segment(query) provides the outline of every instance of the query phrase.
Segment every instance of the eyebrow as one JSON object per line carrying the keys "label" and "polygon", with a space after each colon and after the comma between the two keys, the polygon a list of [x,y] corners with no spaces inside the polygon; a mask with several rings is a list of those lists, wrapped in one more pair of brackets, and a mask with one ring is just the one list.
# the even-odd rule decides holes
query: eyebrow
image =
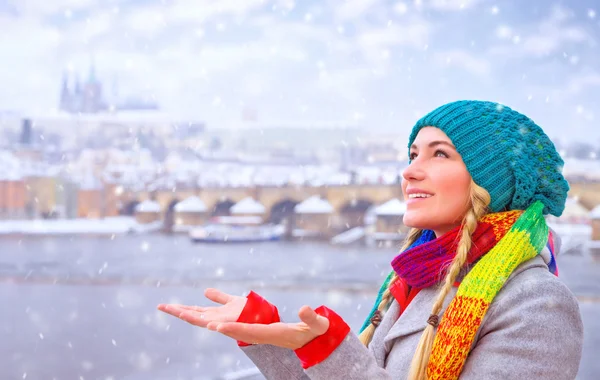
{"label": "eyebrow", "polygon": [[[446,141],[443,141],[439,140],[437,141],[433,141],[428,144],[428,147],[432,148],[438,145],[445,145],[454,149],[455,150],[456,150],[455,146],[452,144]],[[412,144],[410,148],[410,149],[417,148],[417,146],[416,144]]]}

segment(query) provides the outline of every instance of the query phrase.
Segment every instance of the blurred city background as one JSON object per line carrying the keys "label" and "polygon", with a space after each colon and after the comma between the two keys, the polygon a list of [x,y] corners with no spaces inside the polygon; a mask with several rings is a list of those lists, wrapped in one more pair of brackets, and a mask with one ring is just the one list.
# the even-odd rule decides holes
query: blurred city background
{"label": "blurred city background", "polygon": [[528,115],[550,135],[565,162],[563,171],[571,187],[564,216],[547,220],[563,241],[558,263],[560,276],[579,299],[585,326],[585,344],[579,379],[599,378],[600,326],[600,84],[600,7],[595,0],[553,1],[421,0],[399,1],[377,0],[296,1],[286,0],[54,0],[0,0],[0,49],[3,59],[0,94],[0,299],[5,306],[0,316],[0,379],[248,379],[261,377],[231,339],[196,328],[156,311],[158,302],[204,303],[203,288],[216,287],[241,295],[253,289],[277,305],[286,320],[294,320],[302,304],[331,306],[358,330],[408,229],[401,223],[405,207],[399,183],[406,164],[409,129],[422,114],[446,102],[463,98],[498,101]]}

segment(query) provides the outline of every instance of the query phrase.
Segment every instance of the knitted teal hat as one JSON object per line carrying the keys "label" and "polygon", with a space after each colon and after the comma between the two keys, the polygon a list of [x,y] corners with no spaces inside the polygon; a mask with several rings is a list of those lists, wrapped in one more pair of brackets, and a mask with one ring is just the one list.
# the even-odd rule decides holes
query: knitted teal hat
{"label": "knitted teal hat", "polygon": [[439,128],[450,138],[464,162],[475,183],[487,190],[491,196],[490,211],[497,212],[506,210],[525,209],[537,199],[545,205],[544,213],[560,216],[563,212],[569,186],[562,174],[563,161],[552,142],[539,126],[527,117],[505,106],[493,102],[464,100],[449,103],[434,110],[419,120],[414,127],[409,138],[409,149],[421,128],[431,126]]}

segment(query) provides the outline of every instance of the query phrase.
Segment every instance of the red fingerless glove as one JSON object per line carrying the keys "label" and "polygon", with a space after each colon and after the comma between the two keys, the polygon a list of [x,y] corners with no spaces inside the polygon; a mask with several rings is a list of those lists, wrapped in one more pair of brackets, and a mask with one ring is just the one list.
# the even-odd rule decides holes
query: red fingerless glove
{"label": "red fingerless glove", "polygon": [[[239,317],[236,322],[255,324],[257,323],[262,324],[268,324],[280,322],[280,317],[277,308],[264,299],[252,290],[248,295],[246,304]],[[248,346],[251,344],[237,340],[238,346],[243,347]]]}
{"label": "red fingerless glove", "polygon": [[342,318],[333,311],[323,305],[314,310],[318,314],[325,317],[329,320],[329,328],[324,334],[317,337],[302,347],[294,351],[300,360],[303,368],[306,369],[322,362],[341,344],[351,329]]}

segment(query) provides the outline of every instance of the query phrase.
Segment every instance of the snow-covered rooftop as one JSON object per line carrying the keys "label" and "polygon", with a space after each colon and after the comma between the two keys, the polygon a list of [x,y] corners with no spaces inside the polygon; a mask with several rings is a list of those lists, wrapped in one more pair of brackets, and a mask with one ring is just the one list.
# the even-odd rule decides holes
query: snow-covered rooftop
{"label": "snow-covered rooftop", "polygon": [[103,122],[117,123],[122,122],[126,122],[137,123],[142,122],[156,124],[190,121],[183,118],[172,115],[163,111],[150,109],[148,110],[127,110],[112,112],[106,112],[91,114],[73,114],[58,110],[51,110],[46,112],[33,115],[35,120],[46,121],[50,120],[65,121]]}
{"label": "snow-covered rooftop", "polygon": [[600,160],[568,158],[567,157],[564,161],[563,175],[568,176],[579,176],[591,179],[600,179]]}
{"label": "snow-covered rooftop", "polygon": [[195,196],[191,196],[182,201],[178,203],[173,207],[176,212],[206,212],[207,208],[205,204],[199,197]]}
{"label": "snow-covered rooftop", "polygon": [[16,233],[33,234],[67,234],[90,233],[110,234],[125,233],[135,229],[138,225],[134,218],[126,217],[112,217],[101,219],[90,219],[84,218],[61,220],[4,220],[0,221],[0,234],[12,234]]}
{"label": "snow-covered rooftop", "polygon": [[318,196],[312,196],[299,204],[295,206],[294,212],[301,214],[328,214],[333,213],[334,209],[332,205],[326,200],[322,199]]}
{"label": "snow-covered rooftop", "polygon": [[406,205],[407,204],[395,198],[377,207],[375,210],[376,215],[381,216],[394,216],[403,215],[406,211]]}
{"label": "snow-covered rooftop", "polygon": [[231,207],[230,212],[235,215],[236,214],[262,214],[266,212],[265,206],[250,197],[243,199]]}
{"label": "snow-covered rooftop", "polygon": [[576,217],[588,217],[589,211],[583,206],[579,202],[577,198],[570,197],[566,199],[565,208],[561,217],[563,218]]}
{"label": "snow-covered rooftop", "polygon": [[0,171],[0,180],[9,181],[18,181],[23,180],[23,175],[17,171],[15,170],[9,170],[7,171]]}
{"label": "snow-covered rooftop", "polygon": [[155,201],[149,200],[145,200],[137,205],[135,209],[136,212],[160,212],[161,208],[159,204]]}
{"label": "snow-covered rooftop", "polygon": [[102,184],[100,180],[94,177],[91,173],[87,173],[84,177],[78,180],[81,189],[84,190],[98,190],[102,188]]}

